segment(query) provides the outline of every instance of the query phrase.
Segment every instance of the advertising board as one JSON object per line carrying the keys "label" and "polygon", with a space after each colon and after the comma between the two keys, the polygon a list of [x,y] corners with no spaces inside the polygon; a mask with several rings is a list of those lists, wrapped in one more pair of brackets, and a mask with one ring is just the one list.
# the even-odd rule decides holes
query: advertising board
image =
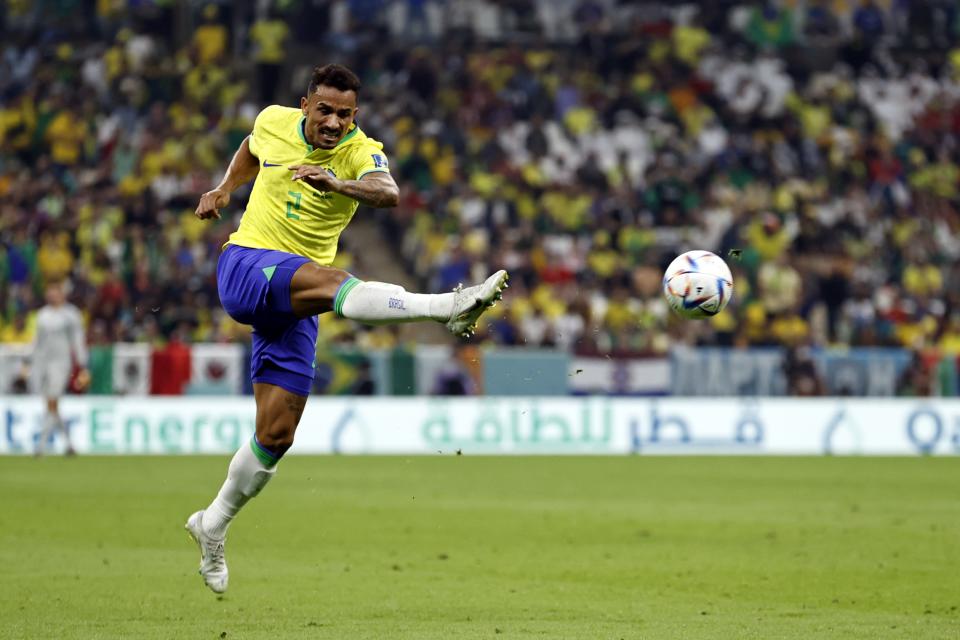
{"label": "advertising board", "polygon": [[[657,454],[815,455],[866,454],[888,455],[953,454],[960,452],[960,400],[914,399],[828,399],[580,398],[500,397],[442,399],[424,398],[314,397],[307,404],[292,453],[401,454]],[[254,431],[254,403],[250,397],[173,397],[169,398],[71,397],[62,401],[62,413],[79,454],[228,454],[246,441]],[[0,454],[31,454],[41,429],[43,407],[39,397],[0,397]]]}

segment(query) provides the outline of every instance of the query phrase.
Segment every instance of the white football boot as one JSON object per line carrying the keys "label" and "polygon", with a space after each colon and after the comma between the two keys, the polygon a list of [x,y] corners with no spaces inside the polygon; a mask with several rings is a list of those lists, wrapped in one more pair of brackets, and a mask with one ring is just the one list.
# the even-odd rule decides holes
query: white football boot
{"label": "white football boot", "polygon": [[227,590],[228,582],[228,572],[224,552],[224,539],[215,539],[206,534],[202,527],[203,509],[191,515],[184,527],[188,532],[190,536],[198,545],[201,553],[201,560],[199,572],[207,586],[216,593],[221,594]]}
{"label": "white football boot", "polygon": [[453,312],[446,326],[452,334],[462,337],[470,337],[476,329],[476,322],[485,310],[495,305],[497,300],[501,300],[503,290],[509,287],[507,283],[509,276],[505,270],[499,270],[488,278],[481,284],[465,288],[460,284],[454,290]]}

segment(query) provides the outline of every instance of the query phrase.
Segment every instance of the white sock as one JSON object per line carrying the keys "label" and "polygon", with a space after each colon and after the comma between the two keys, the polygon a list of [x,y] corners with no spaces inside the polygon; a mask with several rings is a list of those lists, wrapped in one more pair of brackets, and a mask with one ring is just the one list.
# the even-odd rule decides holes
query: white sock
{"label": "white sock", "polygon": [[275,474],[275,464],[268,466],[254,453],[255,442],[251,440],[240,447],[233,457],[229,466],[227,477],[216,497],[203,514],[202,525],[207,534],[216,539],[223,539],[230,523],[245,504],[259,493]]}
{"label": "white sock", "polygon": [[450,319],[453,309],[454,293],[434,294],[411,293],[397,285],[373,281],[367,282],[351,277],[341,286],[334,301],[334,310],[338,315],[368,324],[387,324],[431,319],[444,322]]}
{"label": "white sock", "polygon": [[67,450],[68,451],[72,450],[73,448],[69,430],[66,424],[63,420],[61,416],[57,415],[57,424],[59,425],[59,429],[63,435],[65,442]]}
{"label": "white sock", "polygon": [[61,430],[59,416],[49,411],[44,415],[43,426],[37,444],[36,452],[41,455],[45,450],[50,437],[55,430]]}

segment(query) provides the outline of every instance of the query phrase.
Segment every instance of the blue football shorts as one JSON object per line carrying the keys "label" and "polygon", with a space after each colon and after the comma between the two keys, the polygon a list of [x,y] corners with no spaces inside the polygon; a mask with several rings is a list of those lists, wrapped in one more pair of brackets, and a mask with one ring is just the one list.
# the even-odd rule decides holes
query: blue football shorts
{"label": "blue football shorts", "polygon": [[293,314],[290,299],[290,283],[295,272],[310,259],[301,256],[280,251],[229,245],[221,253],[217,267],[218,291],[223,308],[235,321],[252,326],[251,377],[254,383],[267,383],[279,386],[294,394],[307,396],[311,389],[314,377],[316,343],[318,335],[318,317],[299,318]]}

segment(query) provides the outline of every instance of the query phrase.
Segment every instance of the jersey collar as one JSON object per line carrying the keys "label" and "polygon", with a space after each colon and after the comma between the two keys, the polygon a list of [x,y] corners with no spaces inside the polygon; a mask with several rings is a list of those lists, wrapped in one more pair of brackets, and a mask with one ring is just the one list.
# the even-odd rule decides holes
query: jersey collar
{"label": "jersey collar", "polygon": [[[305,124],[306,116],[302,116],[297,127],[297,130],[304,145],[306,146],[308,153],[312,153],[315,149],[307,140],[305,136],[305,132],[304,128]],[[350,131],[338,142],[336,146],[339,146],[346,142],[353,137],[354,137],[359,129],[359,125],[355,122],[354,122]]]}
{"label": "jersey collar", "polygon": [[313,151],[314,149],[312,145],[306,140],[304,129],[306,117],[302,116],[297,126],[297,130],[302,141],[307,148],[308,153]]}

